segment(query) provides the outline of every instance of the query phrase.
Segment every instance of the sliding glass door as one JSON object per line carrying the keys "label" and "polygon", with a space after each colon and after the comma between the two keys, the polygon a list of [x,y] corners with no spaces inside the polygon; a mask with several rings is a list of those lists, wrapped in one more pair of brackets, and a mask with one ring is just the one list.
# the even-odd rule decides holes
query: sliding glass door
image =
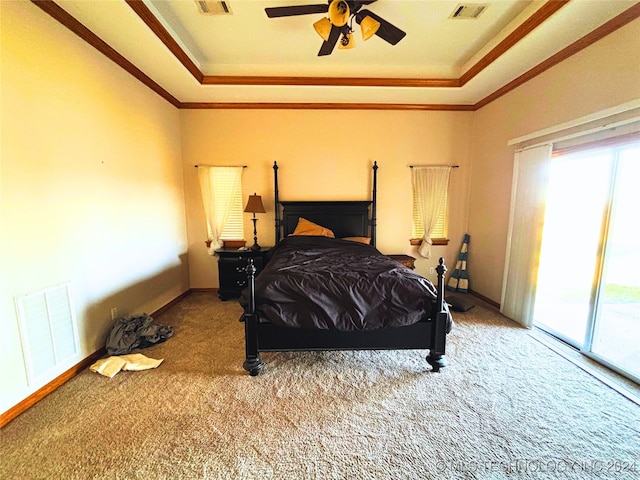
{"label": "sliding glass door", "polygon": [[640,237],[637,233],[640,220],[640,147],[621,150],[617,159],[616,180],[612,197],[609,220],[603,257],[603,266],[595,310],[595,318],[590,350],[598,359],[629,372],[636,378],[640,378]]}
{"label": "sliding glass door", "polygon": [[640,379],[640,237],[635,233],[640,217],[640,144],[636,145],[588,150],[557,156],[552,159],[534,309],[534,324],[579,349],[584,353],[635,379]]}

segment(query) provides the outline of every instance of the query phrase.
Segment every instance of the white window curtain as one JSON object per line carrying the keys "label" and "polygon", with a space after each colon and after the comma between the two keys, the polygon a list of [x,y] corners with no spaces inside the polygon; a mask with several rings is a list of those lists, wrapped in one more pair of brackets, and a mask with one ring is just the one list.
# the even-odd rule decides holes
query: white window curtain
{"label": "white window curtain", "polygon": [[446,206],[450,173],[451,167],[445,166],[415,166],[411,169],[412,175],[412,183],[415,208],[424,228],[423,238],[418,250],[419,255],[426,258],[431,258],[432,232],[438,220],[438,215],[443,204]]}
{"label": "white window curtain", "polygon": [[545,144],[516,152],[514,162],[513,182],[508,235],[501,303],[501,313],[528,328],[533,325],[533,309],[535,298],[537,277],[544,219],[545,201],[547,189],[552,149],[552,144]]}
{"label": "white window curtain", "polygon": [[242,196],[242,179],[243,166],[198,166],[198,173],[207,225],[208,249],[209,255],[215,255],[215,250],[223,246],[222,235],[225,226],[237,198]]}

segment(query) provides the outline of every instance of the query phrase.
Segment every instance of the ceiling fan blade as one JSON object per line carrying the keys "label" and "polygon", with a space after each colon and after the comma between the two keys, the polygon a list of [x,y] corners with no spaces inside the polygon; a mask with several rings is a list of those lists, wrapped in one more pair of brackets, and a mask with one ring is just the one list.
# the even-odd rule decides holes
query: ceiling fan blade
{"label": "ceiling fan blade", "polygon": [[354,5],[353,11],[357,12],[362,6],[369,5],[377,1],[378,0],[355,0],[354,3],[353,1]]}
{"label": "ceiling fan blade", "polygon": [[324,41],[319,52],[318,51],[318,56],[325,56],[331,54],[340,36],[342,29],[341,27],[337,27],[332,25],[328,40]]}
{"label": "ceiling fan blade", "polygon": [[356,15],[356,21],[359,25],[364,17],[369,16],[376,20],[380,23],[380,27],[375,34],[376,35],[389,43],[395,45],[406,36],[406,33],[400,29],[374,13],[366,9],[359,11]]}
{"label": "ceiling fan blade", "polygon": [[320,13],[326,13],[328,10],[328,4],[316,4],[312,5],[300,5],[294,6],[272,7],[265,8],[265,12],[269,18],[273,18]]}

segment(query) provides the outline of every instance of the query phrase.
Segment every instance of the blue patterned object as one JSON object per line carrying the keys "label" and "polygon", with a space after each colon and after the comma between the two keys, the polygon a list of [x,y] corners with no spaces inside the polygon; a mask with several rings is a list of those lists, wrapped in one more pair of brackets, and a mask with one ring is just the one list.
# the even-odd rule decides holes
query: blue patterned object
{"label": "blue patterned object", "polygon": [[468,291],[469,282],[467,272],[467,266],[468,246],[470,238],[470,234],[465,234],[462,245],[455,268],[447,284],[446,289],[450,291],[465,293],[469,292]]}

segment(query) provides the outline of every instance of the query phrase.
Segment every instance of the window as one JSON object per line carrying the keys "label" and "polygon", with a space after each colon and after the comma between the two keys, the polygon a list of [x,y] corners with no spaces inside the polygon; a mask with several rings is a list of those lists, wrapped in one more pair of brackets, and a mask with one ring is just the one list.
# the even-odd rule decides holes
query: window
{"label": "window", "polygon": [[[222,240],[235,239],[244,239],[242,192],[241,175],[237,175],[236,171],[231,171],[226,167],[213,167],[212,172],[214,182],[213,187],[213,193],[216,211],[216,217],[222,218],[226,217],[220,236]],[[235,166],[230,168],[235,170]]]}
{"label": "window", "polygon": [[243,209],[242,200],[242,175],[243,167],[223,167],[199,166],[198,173],[206,218],[208,239],[211,243],[211,250],[222,247],[222,241],[232,239],[237,240],[244,239]]}
{"label": "window", "polygon": [[412,244],[419,245],[425,237],[431,239],[432,244],[448,244],[448,191],[450,171],[451,167],[447,166],[413,166],[412,172],[413,206],[412,237]]}
{"label": "window", "polygon": [[[638,341],[640,337],[640,245],[637,240],[637,208],[640,203],[640,191],[637,187],[637,180],[640,176],[640,140],[633,143],[621,143],[626,139],[620,138],[617,145],[606,145],[602,142],[561,150],[554,149],[547,188],[533,315],[534,325],[573,346],[589,357],[603,363],[640,383],[640,345]],[[558,275],[558,266],[567,262],[567,251],[572,258],[570,275]]]}
{"label": "window", "polygon": [[[435,225],[434,226],[431,235],[432,240],[445,239],[447,238],[447,198],[448,196],[446,190],[438,203]],[[417,197],[414,191],[413,200],[413,213],[412,234],[412,238],[417,239],[421,239],[424,235],[425,232],[423,223],[419,212],[422,209],[418,206],[423,202]]]}
{"label": "window", "polygon": [[[501,313],[527,327],[533,326],[534,319],[533,314],[535,297],[538,286],[537,280],[545,219],[545,213],[552,159],[593,149],[623,145],[635,141],[640,133],[640,111],[635,102],[622,105],[509,141],[508,145],[515,146],[512,196],[501,300]],[[583,182],[581,169],[574,168],[574,177],[564,177],[566,183]],[[585,228],[581,226],[575,233],[578,242],[582,242]],[[568,199],[574,199],[566,187],[562,194]],[[603,212],[591,214],[598,218],[603,218]],[[589,278],[594,279],[595,274],[591,274]],[[591,191],[587,197],[594,196]],[[603,176],[601,181],[607,183]],[[567,251],[565,255],[574,254]]]}

